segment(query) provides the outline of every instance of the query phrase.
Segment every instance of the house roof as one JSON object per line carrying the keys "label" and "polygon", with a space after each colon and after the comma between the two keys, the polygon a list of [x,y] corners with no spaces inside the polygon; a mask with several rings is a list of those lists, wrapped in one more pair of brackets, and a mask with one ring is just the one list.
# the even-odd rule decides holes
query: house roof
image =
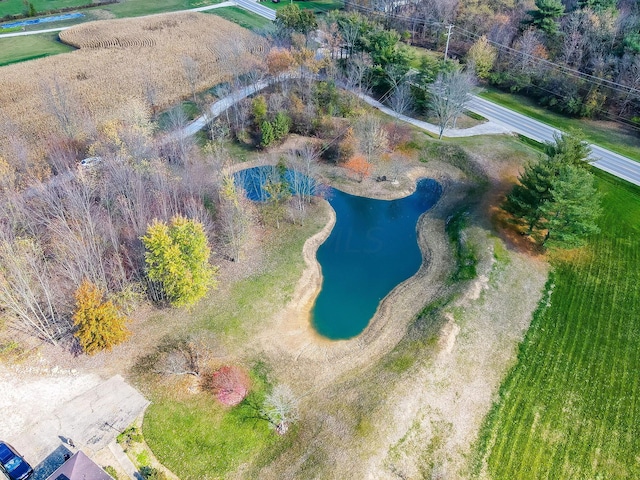
{"label": "house roof", "polygon": [[81,451],[78,451],[62,465],[49,476],[46,480],[113,480],[113,478],[109,475]]}

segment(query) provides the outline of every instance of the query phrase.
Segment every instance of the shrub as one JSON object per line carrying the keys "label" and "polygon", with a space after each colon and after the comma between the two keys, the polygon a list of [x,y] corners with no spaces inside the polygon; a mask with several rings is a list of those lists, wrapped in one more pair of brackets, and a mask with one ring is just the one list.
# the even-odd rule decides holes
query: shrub
{"label": "shrub", "polygon": [[205,386],[207,390],[211,391],[222,404],[229,406],[235,406],[242,402],[249,392],[250,386],[250,379],[245,370],[240,367],[231,365],[221,367],[210,375],[205,380]]}

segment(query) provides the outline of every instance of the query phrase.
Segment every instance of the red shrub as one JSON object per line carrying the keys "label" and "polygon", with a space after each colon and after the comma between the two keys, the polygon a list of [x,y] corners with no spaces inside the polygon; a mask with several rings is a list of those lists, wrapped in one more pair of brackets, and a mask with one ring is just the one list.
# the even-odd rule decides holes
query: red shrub
{"label": "red shrub", "polygon": [[238,405],[249,393],[250,385],[250,379],[245,370],[237,366],[231,365],[221,367],[213,373],[207,381],[208,387],[220,402],[225,405],[232,406]]}

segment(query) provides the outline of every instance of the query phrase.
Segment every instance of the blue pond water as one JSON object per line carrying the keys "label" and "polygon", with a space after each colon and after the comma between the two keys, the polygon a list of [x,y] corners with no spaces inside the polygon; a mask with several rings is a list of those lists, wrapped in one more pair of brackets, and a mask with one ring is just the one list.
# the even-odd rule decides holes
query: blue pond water
{"label": "blue pond water", "polygon": [[[441,186],[433,179],[420,179],[413,195],[392,201],[378,200],[351,195],[336,189],[328,188],[327,199],[336,213],[336,223],[329,237],[318,249],[317,258],[322,268],[323,284],[312,311],[312,322],[318,333],[330,339],[345,339],[354,337],[361,333],[369,323],[382,299],[394,288],[417,272],[422,262],[422,256],[417,242],[416,225],[419,217],[436,203],[441,194]],[[250,199],[260,200],[260,179],[265,177],[264,172],[244,173],[241,180]]]}
{"label": "blue pond water", "polygon": [[35,25],[72,19],[79,18],[85,15],[81,13],[71,13],[69,14],[64,14],[53,16],[32,19],[13,22],[1,25],[1,28],[4,29],[24,26]]}

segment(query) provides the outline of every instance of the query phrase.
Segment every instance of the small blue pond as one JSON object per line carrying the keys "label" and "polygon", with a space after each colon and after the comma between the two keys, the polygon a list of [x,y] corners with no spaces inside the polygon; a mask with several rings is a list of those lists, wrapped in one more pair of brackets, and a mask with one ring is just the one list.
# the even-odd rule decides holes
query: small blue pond
{"label": "small blue pond", "polygon": [[33,25],[67,20],[84,17],[84,14],[80,13],[71,13],[69,14],[64,14],[53,16],[32,19],[13,22],[1,25],[0,28],[5,29]]}
{"label": "small blue pond", "polygon": [[[322,268],[323,284],[312,311],[312,322],[319,334],[331,339],[344,339],[351,338],[361,333],[369,323],[382,299],[394,288],[417,272],[422,262],[422,256],[417,242],[416,225],[419,217],[437,202],[441,194],[441,186],[433,179],[420,179],[414,193],[408,197],[390,201],[378,200],[351,195],[336,189],[329,189],[327,199],[336,213],[336,223],[329,237],[318,249],[317,258]],[[249,193],[260,189],[260,178],[265,178],[264,172],[259,175],[246,170],[241,181],[250,198],[261,199]],[[251,180],[257,180],[257,185]]]}

